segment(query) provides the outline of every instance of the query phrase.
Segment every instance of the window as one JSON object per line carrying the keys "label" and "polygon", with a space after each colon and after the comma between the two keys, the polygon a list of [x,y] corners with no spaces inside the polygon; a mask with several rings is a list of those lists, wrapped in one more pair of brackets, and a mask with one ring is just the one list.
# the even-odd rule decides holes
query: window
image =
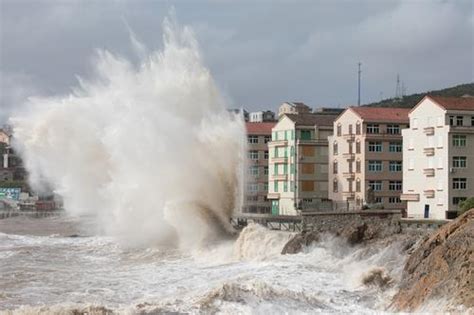
{"label": "window", "polygon": [[463,116],[449,116],[449,122],[451,126],[463,126]]}
{"label": "window", "polygon": [[257,192],[258,190],[258,183],[250,183],[248,184],[247,185],[247,191],[252,192]]}
{"label": "window", "polygon": [[335,141],[333,145],[333,153],[334,155],[338,155],[338,143]]}
{"label": "window", "polygon": [[288,174],[288,164],[283,164],[283,174]]}
{"label": "window", "polygon": [[369,152],[382,152],[382,142],[371,142],[373,141],[369,142],[368,149]]}
{"label": "window", "polygon": [[271,141],[271,136],[266,135],[268,136],[264,136],[264,143],[267,143]]}
{"label": "window", "polygon": [[392,191],[401,191],[402,189],[402,182],[400,181],[389,181],[389,190]]}
{"label": "window", "polygon": [[474,126],[474,116],[471,116],[471,126]]}
{"label": "window", "polygon": [[258,142],[258,136],[253,135],[249,135],[251,136],[248,136],[248,143],[253,144],[257,144]]}
{"label": "window", "polygon": [[452,167],[455,168],[466,168],[466,162],[467,158],[464,156],[454,156],[453,159]]}
{"label": "window", "polygon": [[337,136],[341,136],[341,132],[342,128],[341,124],[338,124],[337,127]]}
{"label": "window", "polygon": [[400,126],[395,124],[390,124],[388,125],[387,126],[387,133],[390,134],[400,134]]}
{"label": "window", "polygon": [[266,150],[264,152],[264,159],[266,159],[266,161],[269,157],[269,152],[270,151]]}
{"label": "window", "polygon": [[276,131],[274,132],[273,133],[273,140],[276,141],[278,140],[278,132]]}
{"label": "window", "polygon": [[248,169],[248,175],[258,176],[258,166],[250,166]]}
{"label": "window", "polygon": [[459,205],[460,202],[461,204],[461,202],[466,200],[468,198],[464,197],[453,197],[452,200],[453,205]]}
{"label": "window", "polygon": [[274,157],[278,157],[278,149],[276,146],[274,149]]}
{"label": "window", "polygon": [[377,124],[367,124],[366,131],[369,134],[378,134],[379,132],[379,125]]}
{"label": "window", "polygon": [[356,173],[360,173],[361,171],[361,162],[362,161],[358,160],[356,162]]}
{"label": "window", "polygon": [[383,198],[381,197],[375,197],[374,200],[376,204],[380,204],[383,203]]}
{"label": "window", "polygon": [[348,133],[352,135],[353,133],[353,128],[352,124],[349,124],[348,127]]}
{"label": "window", "polygon": [[389,152],[402,152],[402,143],[400,142],[389,142]]}
{"label": "window", "polygon": [[357,179],[356,184],[356,192],[360,192],[361,190],[361,184],[360,179]]}
{"label": "window", "polygon": [[274,175],[278,175],[278,164],[274,164]]}
{"label": "window", "polygon": [[333,183],[333,192],[338,192],[338,184],[337,180],[334,180]]}
{"label": "window", "polygon": [[453,126],[454,124],[454,116],[449,116],[449,122],[450,126]]}
{"label": "window", "polygon": [[288,183],[289,182],[285,181],[283,183],[283,190],[284,192],[288,192]]}
{"label": "window", "polygon": [[356,144],[356,153],[360,154],[361,152],[361,146],[360,141],[357,141]]}
{"label": "window", "polygon": [[254,150],[252,150],[248,152],[248,158],[252,160],[258,160],[258,151]]}
{"label": "window", "polygon": [[278,181],[274,181],[274,192],[278,192]]}
{"label": "window", "polygon": [[368,171],[371,172],[381,172],[382,170],[382,161],[378,161],[370,160],[368,162]]}
{"label": "window", "polygon": [[335,161],[333,163],[333,174],[337,174],[338,172],[338,163],[339,162]]}
{"label": "window", "polygon": [[301,135],[301,139],[304,140],[311,140],[311,130],[301,130],[300,133]]}
{"label": "window", "polygon": [[359,135],[360,135],[361,131],[361,128],[359,120],[356,125],[356,134]]}
{"label": "window", "polygon": [[258,201],[258,196],[256,195],[250,195],[246,197],[246,200],[249,201],[254,201],[254,202]]}
{"label": "window", "polygon": [[459,126],[463,126],[463,116],[456,116],[456,125]]}
{"label": "window", "polygon": [[389,164],[389,171],[392,172],[401,172],[402,170],[402,161],[390,161]]}
{"label": "window", "polygon": [[464,135],[453,135],[453,146],[457,146],[458,147],[462,146],[466,146],[466,136]]}
{"label": "window", "polygon": [[382,189],[382,181],[369,181],[369,187],[374,191],[381,191]]}
{"label": "window", "polygon": [[454,189],[463,190],[467,189],[467,179],[465,178],[453,178],[453,183],[452,188]]}
{"label": "window", "polygon": [[389,203],[392,204],[396,204],[401,203],[401,201],[400,197],[389,197]]}
{"label": "window", "polygon": [[[268,183],[264,183],[264,191],[268,192],[269,190],[268,191],[269,186],[268,188]],[[263,201],[268,201],[266,196],[265,195],[265,200]]]}
{"label": "window", "polygon": [[268,175],[269,173],[269,167],[268,166],[264,166],[264,175]]}

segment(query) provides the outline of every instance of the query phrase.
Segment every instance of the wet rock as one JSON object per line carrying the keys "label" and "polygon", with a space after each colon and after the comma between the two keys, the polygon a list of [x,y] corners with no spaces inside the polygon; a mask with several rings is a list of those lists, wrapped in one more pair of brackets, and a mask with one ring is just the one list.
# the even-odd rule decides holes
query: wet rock
{"label": "wet rock", "polygon": [[392,301],[392,307],[397,310],[412,311],[431,301],[445,301],[448,306],[463,305],[468,308],[474,307],[474,208],[455,220],[443,226],[421,242],[410,256],[405,265],[400,284],[400,289]]}
{"label": "wet rock", "polygon": [[281,254],[294,254],[298,253],[302,251],[304,247],[308,246],[315,242],[318,242],[320,238],[319,233],[315,231],[305,231],[301,233],[296,235],[291,239],[287,242],[282,251]]}
{"label": "wet rock", "polygon": [[365,236],[365,232],[367,231],[367,224],[365,223],[360,223],[362,224],[355,225],[351,225],[346,228],[342,230],[340,236],[347,240],[348,243],[352,245],[358,244],[362,242],[363,241]]}
{"label": "wet rock", "polygon": [[389,287],[393,284],[393,280],[391,276],[387,273],[385,269],[380,267],[377,267],[370,270],[370,271],[363,275],[362,279],[362,283],[367,286],[375,286],[381,288],[381,289],[385,289]]}

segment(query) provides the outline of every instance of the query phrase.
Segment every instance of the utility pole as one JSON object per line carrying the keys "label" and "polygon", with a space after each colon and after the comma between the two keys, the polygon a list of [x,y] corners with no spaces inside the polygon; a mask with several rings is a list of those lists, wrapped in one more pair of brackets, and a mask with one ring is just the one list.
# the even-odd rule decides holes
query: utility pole
{"label": "utility pole", "polygon": [[358,106],[360,106],[361,98],[361,62],[359,62],[358,65]]}

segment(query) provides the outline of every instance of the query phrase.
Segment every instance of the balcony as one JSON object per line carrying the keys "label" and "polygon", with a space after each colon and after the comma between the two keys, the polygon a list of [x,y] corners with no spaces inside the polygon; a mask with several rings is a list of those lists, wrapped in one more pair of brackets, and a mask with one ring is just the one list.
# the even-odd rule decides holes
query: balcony
{"label": "balcony", "polygon": [[299,139],[296,141],[297,145],[327,145],[328,143],[328,141],[323,139]]}
{"label": "balcony", "polygon": [[343,137],[345,140],[350,141],[354,141],[355,139],[355,134],[344,134]]}
{"label": "balcony", "polygon": [[272,159],[271,157],[271,162],[276,163],[287,163],[288,159],[288,157],[273,157]]}
{"label": "balcony", "polygon": [[267,196],[268,199],[278,199],[280,198],[280,194],[278,193],[268,193]]}
{"label": "balcony", "polygon": [[431,189],[427,190],[424,190],[424,196],[428,198],[434,198],[435,194],[435,190]]}
{"label": "balcony", "polygon": [[281,180],[286,181],[288,179],[288,175],[286,174],[278,174],[276,175],[271,175],[270,177],[274,180]]}
{"label": "balcony", "polygon": [[344,158],[348,160],[354,160],[355,158],[355,154],[353,153],[344,153],[342,154],[343,158]]}
{"label": "balcony", "polygon": [[425,174],[428,177],[433,177],[435,174],[435,169],[433,168],[427,168],[423,169],[424,176]]}
{"label": "balcony", "polygon": [[343,191],[342,194],[342,196],[347,198],[348,199],[354,199],[355,197],[355,192],[351,191]]}
{"label": "balcony", "polygon": [[409,193],[405,194],[401,194],[400,199],[403,201],[419,201],[420,197],[419,194]]}
{"label": "balcony", "polygon": [[271,147],[287,146],[288,142],[287,140],[276,140],[274,141],[268,142],[268,146]]}
{"label": "balcony", "polygon": [[355,177],[355,173],[353,172],[343,172],[343,177],[349,179],[354,179]]}
{"label": "balcony", "polygon": [[435,128],[433,127],[425,127],[424,129],[424,133],[427,135],[434,135]]}
{"label": "balcony", "polygon": [[433,147],[427,147],[423,149],[423,153],[427,156],[433,156],[435,152],[435,148]]}

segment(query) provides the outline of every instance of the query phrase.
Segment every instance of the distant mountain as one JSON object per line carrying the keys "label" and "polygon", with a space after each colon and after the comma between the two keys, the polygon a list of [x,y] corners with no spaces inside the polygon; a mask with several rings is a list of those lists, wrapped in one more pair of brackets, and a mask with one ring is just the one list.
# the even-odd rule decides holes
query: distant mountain
{"label": "distant mountain", "polygon": [[474,96],[474,83],[470,83],[466,84],[463,84],[452,87],[439,90],[431,91],[404,96],[403,98],[399,99],[391,98],[393,99],[386,99],[379,102],[372,103],[363,105],[363,106],[378,107],[398,107],[411,108],[415,106],[425,95],[441,96],[452,97],[460,97],[467,94]]}

